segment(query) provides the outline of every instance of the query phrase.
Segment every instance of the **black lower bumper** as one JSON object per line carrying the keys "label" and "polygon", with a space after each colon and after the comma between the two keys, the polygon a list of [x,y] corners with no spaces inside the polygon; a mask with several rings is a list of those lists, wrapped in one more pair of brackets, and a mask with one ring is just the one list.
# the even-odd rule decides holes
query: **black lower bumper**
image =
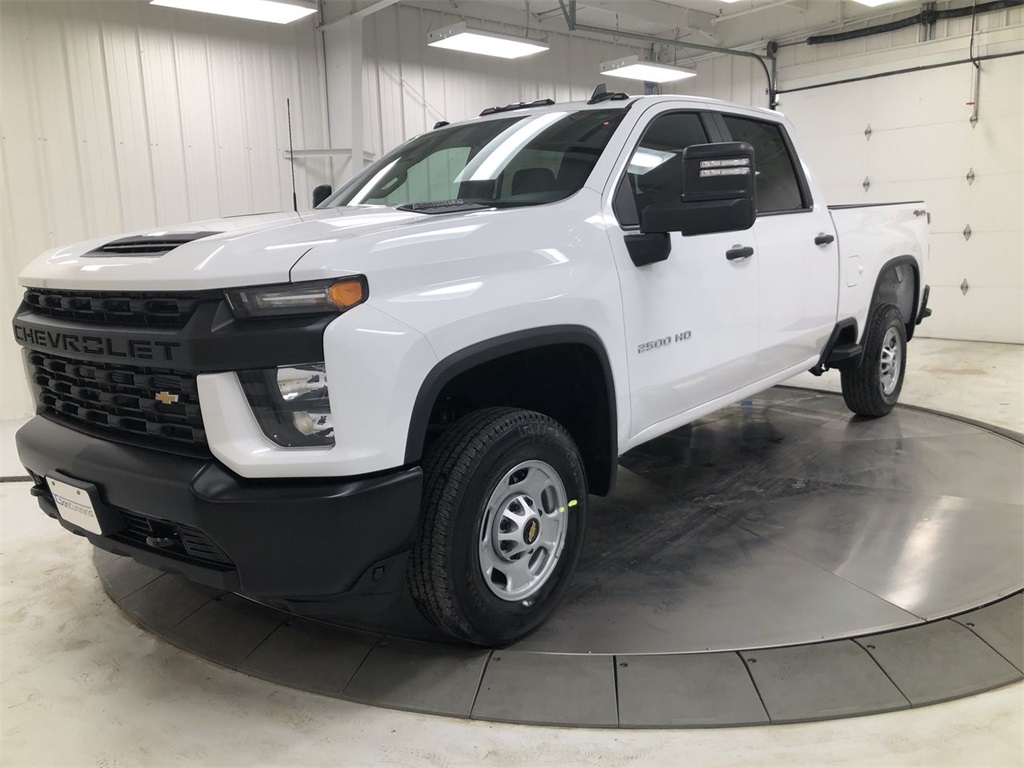
{"label": "black lower bumper", "polygon": [[[404,586],[404,562],[419,517],[422,471],[416,467],[364,478],[251,480],[239,477],[213,460],[180,456],[97,439],[36,416],[16,434],[20,459],[38,482],[33,490],[43,510],[70,530],[85,536],[96,546],[195,581],[257,597],[314,605],[342,597],[394,593]],[[42,478],[55,475],[95,486],[94,498],[104,534],[92,534],[62,520]]]}

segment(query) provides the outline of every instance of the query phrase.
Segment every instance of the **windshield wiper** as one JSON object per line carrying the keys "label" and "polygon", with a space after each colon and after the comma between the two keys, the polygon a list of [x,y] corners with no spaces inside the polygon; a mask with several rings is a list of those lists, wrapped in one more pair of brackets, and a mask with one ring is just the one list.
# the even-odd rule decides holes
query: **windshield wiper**
{"label": "windshield wiper", "polygon": [[428,214],[438,214],[487,209],[491,206],[466,201],[459,199],[451,199],[453,200],[436,201],[402,204],[395,207],[399,210]]}

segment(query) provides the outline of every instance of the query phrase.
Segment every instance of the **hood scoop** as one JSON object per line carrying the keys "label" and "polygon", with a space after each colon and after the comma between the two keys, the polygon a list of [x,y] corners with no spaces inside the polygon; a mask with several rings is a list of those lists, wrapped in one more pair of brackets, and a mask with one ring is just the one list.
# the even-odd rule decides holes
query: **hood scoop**
{"label": "hood scoop", "polygon": [[215,235],[220,233],[213,231],[202,231],[198,232],[180,232],[124,237],[107,243],[83,255],[88,256],[123,256],[156,257],[161,256],[178,247],[193,241]]}

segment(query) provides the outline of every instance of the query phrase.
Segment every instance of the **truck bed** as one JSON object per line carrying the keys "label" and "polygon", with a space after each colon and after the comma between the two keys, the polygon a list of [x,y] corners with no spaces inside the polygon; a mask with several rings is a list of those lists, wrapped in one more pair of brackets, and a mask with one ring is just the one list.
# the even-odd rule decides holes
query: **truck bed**
{"label": "truck bed", "polygon": [[[896,303],[908,325],[912,327],[917,318],[913,316],[919,304],[923,281],[911,262],[918,264],[921,273],[926,270],[928,251],[927,236],[928,216],[923,200],[888,203],[839,205],[829,207],[839,246],[840,272],[838,319],[856,318],[859,334],[863,334],[873,292],[884,289],[890,303]],[[883,274],[888,266],[896,266],[901,264],[907,267],[896,270],[896,283],[882,288],[876,285],[874,276]],[[906,284],[906,280],[915,280],[913,287]]]}

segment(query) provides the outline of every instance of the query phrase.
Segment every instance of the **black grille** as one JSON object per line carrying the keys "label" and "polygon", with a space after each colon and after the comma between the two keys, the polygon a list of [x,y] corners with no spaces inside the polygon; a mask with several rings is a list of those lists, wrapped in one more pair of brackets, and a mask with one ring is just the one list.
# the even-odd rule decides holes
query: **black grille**
{"label": "black grille", "polygon": [[98,432],[118,438],[144,438],[143,445],[191,453],[207,451],[195,375],[158,369],[79,362],[39,352],[31,352],[29,358],[40,413],[90,432]]}
{"label": "black grille", "polygon": [[107,324],[176,327],[184,326],[206,295],[193,293],[139,293],[135,292],[115,293],[106,292],[96,293],[29,288],[25,293],[24,300],[35,312],[52,317],[96,324]]}
{"label": "black grille", "polygon": [[[119,509],[118,511],[125,521],[126,527],[111,537],[148,548],[159,553],[173,555],[187,560],[233,567],[231,559],[201,530],[176,523],[154,519]],[[159,542],[161,546],[154,546],[154,542]]]}

